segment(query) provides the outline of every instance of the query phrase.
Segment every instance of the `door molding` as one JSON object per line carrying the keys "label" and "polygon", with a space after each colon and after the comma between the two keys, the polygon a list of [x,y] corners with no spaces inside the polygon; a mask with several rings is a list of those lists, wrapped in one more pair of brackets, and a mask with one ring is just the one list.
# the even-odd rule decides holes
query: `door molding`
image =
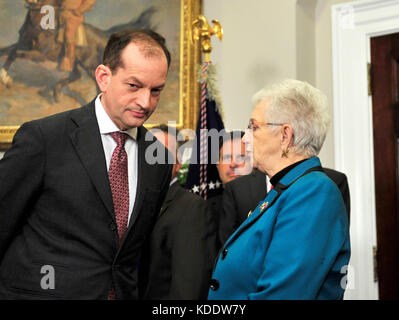
{"label": "door molding", "polygon": [[376,221],[374,175],[373,131],[371,98],[368,94],[367,65],[370,61],[370,38],[376,36],[399,32],[399,0],[367,0],[346,3],[332,6],[333,89],[334,109],[334,132],[335,168],[346,173],[349,181],[351,197],[351,222],[350,231],[352,252],[348,270],[348,287],[345,294],[345,299],[378,299],[378,283],[374,282],[373,248],[376,244]]}

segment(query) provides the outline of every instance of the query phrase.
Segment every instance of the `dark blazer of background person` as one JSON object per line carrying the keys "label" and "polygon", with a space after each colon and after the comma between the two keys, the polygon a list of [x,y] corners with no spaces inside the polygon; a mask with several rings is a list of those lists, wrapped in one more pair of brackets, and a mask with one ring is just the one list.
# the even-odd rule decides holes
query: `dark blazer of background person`
{"label": "dark blazer of background person", "polygon": [[[219,221],[221,219],[223,207],[223,193],[225,185],[241,176],[249,174],[252,170],[252,166],[250,160],[250,158],[245,155],[245,147],[242,141],[242,139],[245,133],[242,131],[231,131],[229,132],[224,132],[223,135],[219,136],[219,161],[216,165],[219,177],[223,185],[223,189],[218,189],[221,191],[212,197],[207,199],[207,201],[212,210],[214,216],[217,222],[217,230],[220,230],[219,226]],[[222,245],[218,238],[218,248]],[[220,226],[221,227],[227,227],[230,231],[230,225],[228,226]],[[263,193],[262,191],[256,190],[257,191]]]}
{"label": "dark blazer of background person", "polygon": [[150,239],[148,254],[139,268],[144,275],[143,299],[206,299],[214,260],[217,253],[216,243],[217,235],[216,224],[212,213],[205,200],[183,188],[177,181],[172,184],[164,202]]}
{"label": "dark blazer of background person", "polygon": [[[219,226],[219,241],[222,245],[248,216],[249,211],[255,209],[259,203],[261,201],[265,199],[267,191],[266,178],[265,174],[255,169],[251,174],[240,177],[226,184],[223,194],[223,199],[219,204],[220,215]],[[349,187],[346,175],[333,169],[323,168],[328,177],[335,182],[341,192],[348,215],[348,220],[349,222],[350,210],[350,196]]]}
{"label": "dark blazer of background person", "polygon": [[[84,107],[24,124],[16,133],[12,146],[0,162],[0,299],[106,299],[112,282],[118,299],[134,299],[138,296],[136,271],[143,241],[151,229],[166,194],[170,180],[171,165],[149,165],[145,159],[145,150],[152,142],[145,141],[146,128],[138,126],[138,171],[137,194],[129,225],[120,246],[119,245],[111,191],[100,133],[95,114],[94,101]],[[47,264],[54,268],[55,289],[41,289],[41,281],[44,276],[41,268]]]}

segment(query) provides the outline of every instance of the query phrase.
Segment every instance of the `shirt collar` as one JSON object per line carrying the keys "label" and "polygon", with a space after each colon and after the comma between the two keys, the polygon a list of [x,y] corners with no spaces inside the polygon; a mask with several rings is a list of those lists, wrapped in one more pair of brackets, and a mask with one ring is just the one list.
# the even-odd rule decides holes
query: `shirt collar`
{"label": "shirt collar", "polygon": [[176,177],[171,181],[169,186],[171,187],[174,183],[178,181],[177,177]]}
{"label": "shirt collar", "polygon": [[[97,97],[95,101],[95,110],[98,123],[100,132],[102,134],[108,134],[112,132],[119,132],[120,130],[119,129],[111,119],[106,112],[101,102],[100,98],[102,94],[101,92]],[[137,127],[136,127],[123,131],[121,131],[127,134],[132,138],[137,141]]]}

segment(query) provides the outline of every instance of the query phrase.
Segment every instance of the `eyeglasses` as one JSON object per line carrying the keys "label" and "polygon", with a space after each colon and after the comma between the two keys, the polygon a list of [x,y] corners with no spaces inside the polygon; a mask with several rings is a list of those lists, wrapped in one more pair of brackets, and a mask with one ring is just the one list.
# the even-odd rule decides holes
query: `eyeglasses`
{"label": "eyeglasses", "polygon": [[254,131],[258,129],[259,127],[264,126],[282,126],[285,124],[273,123],[259,122],[255,122],[255,121],[251,119],[249,122],[248,127],[248,129],[250,129]]}

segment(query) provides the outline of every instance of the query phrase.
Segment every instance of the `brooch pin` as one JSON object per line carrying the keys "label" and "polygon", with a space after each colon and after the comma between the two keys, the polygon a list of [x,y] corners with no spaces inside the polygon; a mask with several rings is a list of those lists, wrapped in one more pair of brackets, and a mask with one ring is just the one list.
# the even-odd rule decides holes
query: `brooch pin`
{"label": "brooch pin", "polygon": [[264,202],[260,207],[260,212],[263,212],[266,208],[268,204],[268,202]]}
{"label": "brooch pin", "polygon": [[[261,214],[264,210],[265,210],[268,205],[268,202],[263,202],[265,203],[261,203],[263,204],[261,205],[259,210]],[[251,214],[252,216],[253,211],[251,209],[248,214],[248,218]]]}

